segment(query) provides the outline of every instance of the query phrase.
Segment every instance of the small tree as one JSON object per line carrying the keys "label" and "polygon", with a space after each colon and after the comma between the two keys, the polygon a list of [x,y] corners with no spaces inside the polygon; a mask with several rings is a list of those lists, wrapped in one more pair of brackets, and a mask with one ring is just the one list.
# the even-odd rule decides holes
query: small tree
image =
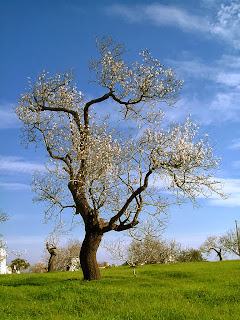
{"label": "small tree", "polygon": [[27,260],[19,258],[14,259],[11,263],[10,266],[13,272],[19,272],[26,269],[30,267],[30,265],[27,261]]}
{"label": "small tree", "polygon": [[[214,170],[218,168],[218,160],[214,155],[207,136],[198,137],[198,126],[188,118],[184,124],[171,124],[167,129],[162,123],[165,114],[160,103],[164,102],[171,107],[178,99],[178,93],[183,83],[170,68],[166,68],[146,50],[140,53],[141,60],[128,65],[123,59],[127,51],[123,45],[114,42],[110,36],[95,42],[100,58],[90,60],[91,81],[98,85],[104,90],[103,94],[86,102],[82,93],[77,91],[76,87],[71,85],[73,78],[71,71],[49,78],[45,70],[39,77],[36,83],[29,82],[29,91],[21,96],[16,112],[19,118],[23,122],[24,142],[38,145],[42,142],[46,150],[50,163],[45,174],[36,177],[33,188],[37,194],[36,201],[46,201],[50,204],[45,214],[51,217],[54,212],[60,214],[65,208],[71,208],[74,215],[81,215],[85,228],[85,237],[81,248],[80,259],[85,280],[100,280],[100,273],[97,265],[96,254],[104,234],[113,230],[117,232],[129,230],[137,226],[142,217],[141,212],[149,212],[148,208],[155,208],[155,213],[151,210],[151,215],[159,218],[169,205],[182,202],[189,199],[195,203],[199,195],[207,196],[213,192],[220,192],[219,183],[213,179]],[[106,101],[112,101],[111,110],[104,113]],[[166,192],[172,196],[165,199]]]}
{"label": "small tree", "polygon": [[216,252],[218,257],[221,262],[222,260],[222,246],[220,242],[218,237],[216,236],[209,236],[201,246],[200,249],[201,252],[206,254],[207,256],[210,255],[210,254],[212,250]]}

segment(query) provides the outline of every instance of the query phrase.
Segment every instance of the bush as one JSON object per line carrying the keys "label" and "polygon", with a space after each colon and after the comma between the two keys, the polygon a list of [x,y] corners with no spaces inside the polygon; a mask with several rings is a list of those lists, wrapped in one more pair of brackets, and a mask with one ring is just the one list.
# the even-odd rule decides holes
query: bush
{"label": "bush", "polygon": [[177,261],[180,262],[196,262],[205,261],[201,252],[202,251],[192,248],[187,248],[189,249],[181,250],[179,255],[177,257]]}

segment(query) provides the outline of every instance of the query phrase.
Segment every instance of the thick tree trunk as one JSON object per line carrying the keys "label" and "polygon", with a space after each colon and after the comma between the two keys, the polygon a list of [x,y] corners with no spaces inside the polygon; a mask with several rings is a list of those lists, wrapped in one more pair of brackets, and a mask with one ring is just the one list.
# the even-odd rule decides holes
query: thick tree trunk
{"label": "thick tree trunk", "polygon": [[98,232],[86,232],[84,240],[82,244],[81,250],[80,253],[80,259],[81,267],[83,272],[84,280],[100,280],[101,278],[100,271],[97,264],[96,254],[100,244],[103,235]]}
{"label": "thick tree trunk", "polygon": [[46,244],[46,247],[50,255],[50,257],[48,263],[48,272],[53,271],[54,267],[54,262],[56,255],[56,248],[55,246],[51,246],[50,248],[48,241]]}
{"label": "thick tree trunk", "polygon": [[48,266],[48,272],[50,272],[54,270],[54,262],[56,255],[54,254],[52,254],[49,259]]}

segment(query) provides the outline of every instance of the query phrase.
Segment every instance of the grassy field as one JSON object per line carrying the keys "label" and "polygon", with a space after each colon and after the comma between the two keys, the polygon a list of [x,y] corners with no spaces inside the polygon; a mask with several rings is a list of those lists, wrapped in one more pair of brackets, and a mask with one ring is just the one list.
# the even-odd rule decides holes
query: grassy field
{"label": "grassy field", "polygon": [[127,267],[110,268],[102,270],[102,280],[90,282],[83,281],[81,272],[55,272],[47,274],[0,275],[0,319],[55,319],[107,319],[111,320],[118,319],[172,319],[214,319],[233,320],[240,319],[240,261],[221,262],[183,263],[168,265],[152,265],[137,267],[137,278],[133,277],[131,268]]}

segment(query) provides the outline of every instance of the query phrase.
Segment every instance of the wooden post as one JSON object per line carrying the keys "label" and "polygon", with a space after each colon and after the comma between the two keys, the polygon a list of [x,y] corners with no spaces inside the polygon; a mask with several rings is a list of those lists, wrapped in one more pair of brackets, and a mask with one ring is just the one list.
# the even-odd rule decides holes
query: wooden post
{"label": "wooden post", "polygon": [[236,228],[237,241],[238,247],[238,251],[240,257],[240,240],[238,230],[237,220],[235,220]]}

